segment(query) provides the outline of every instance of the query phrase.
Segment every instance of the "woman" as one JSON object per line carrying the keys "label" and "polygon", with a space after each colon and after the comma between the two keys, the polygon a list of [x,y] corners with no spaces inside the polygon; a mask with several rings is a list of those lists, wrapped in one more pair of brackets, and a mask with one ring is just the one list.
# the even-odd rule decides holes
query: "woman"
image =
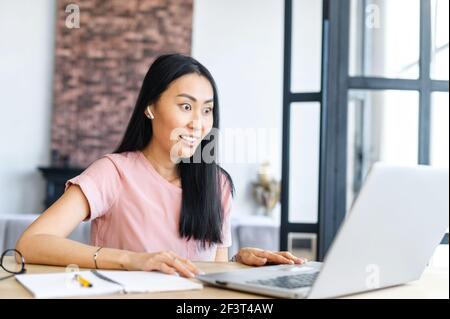
{"label": "woman", "polygon": [[[230,216],[232,196],[234,192],[233,183],[228,173],[217,164],[216,155],[206,151],[216,148],[219,122],[219,106],[216,85],[209,71],[195,59],[178,54],[160,56],[155,60],[144,79],[135,108],[121,143],[115,152],[104,156],[93,163],[80,175],[66,182],[66,192],[34,222],[22,235],[17,244],[17,248],[29,263],[60,265],[76,264],[81,267],[91,268],[160,271],[170,274],[178,273],[186,277],[192,277],[201,272],[190,260],[214,261],[228,261],[228,248],[231,244]],[[253,248],[243,248],[231,259],[249,265],[259,266],[269,263],[303,263],[304,261],[287,252],[274,252]],[[91,219],[91,246],[76,242],[66,238],[80,222]]]}

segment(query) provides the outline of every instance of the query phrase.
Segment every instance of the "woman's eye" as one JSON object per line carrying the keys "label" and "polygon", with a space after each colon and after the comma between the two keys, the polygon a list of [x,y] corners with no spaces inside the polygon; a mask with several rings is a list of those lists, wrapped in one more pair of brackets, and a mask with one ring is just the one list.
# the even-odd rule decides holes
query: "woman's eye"
{"label": "woman's eye", "polygon": [[205,109],[205,113],[207,114],[213,111],[212,110],[212,109],[213,108],[209,107]]}
{"label": "woman's eye", "polygon": [[181,107],[184,108],[182,109],[187,111],[191,110],[192,106],[191,108],[191,105],[187,104],[182,104]]}

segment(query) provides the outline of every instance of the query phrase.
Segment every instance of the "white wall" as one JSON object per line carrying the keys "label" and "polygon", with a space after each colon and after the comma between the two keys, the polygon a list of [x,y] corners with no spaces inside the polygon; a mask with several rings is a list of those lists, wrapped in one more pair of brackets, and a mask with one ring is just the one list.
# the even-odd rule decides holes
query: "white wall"
{"label": "white wall", "polygon": [[[237,194],[234,204],[234,214],[254,214],[257,209],[251,194],[251,182],[256,180],[259,163],[267,160],[271,161],[273,175],[280,180],[281,174],[282,92],[283,64],[283,28],[284,2],[277,0],[194,0],[194,10],[192,55],[208,67],[217,81],[221,100],[221,119],[223,138],[226,129],[239,128],[264,129],[267,140],[258,141],[259,146],[266,145],[265,151],[250,163],[222,163],[234,178]],[[45,185],[36,167],[49,165],[54,40],[55,0],[27,1],[16,1],[0,0],[0,109],[2,113],[0,123],[0,213],[35,213],[41,211]],[[314,220],[308,212],[294,212],[294,220]],[[279,206],[276,207],[275,216],[279,215]],[[316,187],[311,187],[308,191],[314,192]],[[312,72],[302,69],[307,74]],[[308,198],[306,193],[301,197]]]}
{"label": "white wall", "polygon": [[37,166],[44,166],[49,164],[52,85],[54,42],[55,0],[22,0],[18,1],[0,0],[0,160],[0,214],[40,213],[43,209],[43,204],[45,185],[44,181],[37,170]]}
{"label": "white wall", "polygon": [[[192,55],[208,68],[215,78],[219,90],[222,133],[228,128],[255,128],[275,129],[278,133],[274,149],[257,158],[258,161],[271,160],[273,173],[277,178],[281,178],[281,147],[283,52],[283,1],[273,0],[194,0]],[[254,163],[223,163],[224,167],[234,179],[237,193],[234,203],[234,214],[253,214],[256,209],[251,196],[251,182],[256,180],[259,165],[255,160]]]}
{"label": "white wall", "polygon": [[[267,153],[257,157],[259,161],[270,160],[275,177],[281,179],[283,77],[284,1],[274,0],[194,0],[194,9],[192,55],[209,68],[218,83],[221,106],[221,126],[222,130],[232,127],[249,128],[271,128],[276,132],[267,143]],[[293,117],[293,129],[291,138],[297,143],[291,146],[291,169],[290,220],[297,222],[317,222],[318,166],[318,133],[316,129],[319,122],[318,107],[310,109],[310,105],[303,105]],[[300,30],[294,32],[293,47],[293,86],[296,91],[311,90],[320,74],[321,36],[320,22],[321,9],[314,0],[296,0],[294,7],[296,18],[293,24]],[[225,162],[224,166],[232,176],[236,185],[237,195],[234,202],[234,214],[253,214],[257,211],[251,195],[251,183],[256,179],[258,164],[244,163],[229,164]],[[306,18],[318,21],[305,31],[305,23],[300,23]],[[276,219],[279,214],[279,204],[274,213]]]}

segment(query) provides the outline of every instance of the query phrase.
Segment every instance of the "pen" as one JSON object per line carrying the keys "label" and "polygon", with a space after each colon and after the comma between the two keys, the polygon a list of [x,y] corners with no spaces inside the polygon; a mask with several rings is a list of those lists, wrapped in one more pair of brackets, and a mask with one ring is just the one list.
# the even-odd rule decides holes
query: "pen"
{"label": "pen", "polygon": [[91,283],[86,279],[81,276],[82,275],[76,274],[74,277],[74,279],[78,281],[82,287],[87,288],[91,288],[93,286],[92,283]]}

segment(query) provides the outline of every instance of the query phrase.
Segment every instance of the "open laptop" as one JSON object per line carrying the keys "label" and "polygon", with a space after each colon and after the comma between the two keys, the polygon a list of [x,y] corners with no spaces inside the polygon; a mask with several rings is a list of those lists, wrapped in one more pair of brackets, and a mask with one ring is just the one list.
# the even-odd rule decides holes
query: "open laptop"
{"label": "open laptop", "polygon": [[326,256],[323,263],[309,262],[303,265],[288,265],[266,266],[221,273],[215,273],[197,276],[199,280],[216,286],[272,296],[288,298],[328,298],[347,295],[401,284],[419,279],[426,266],[444,235],[449,223],[449,176],[448,169],[433,168],[428,166],[397,167],[377,162],[372,168],[356,200],[350,210]]}

